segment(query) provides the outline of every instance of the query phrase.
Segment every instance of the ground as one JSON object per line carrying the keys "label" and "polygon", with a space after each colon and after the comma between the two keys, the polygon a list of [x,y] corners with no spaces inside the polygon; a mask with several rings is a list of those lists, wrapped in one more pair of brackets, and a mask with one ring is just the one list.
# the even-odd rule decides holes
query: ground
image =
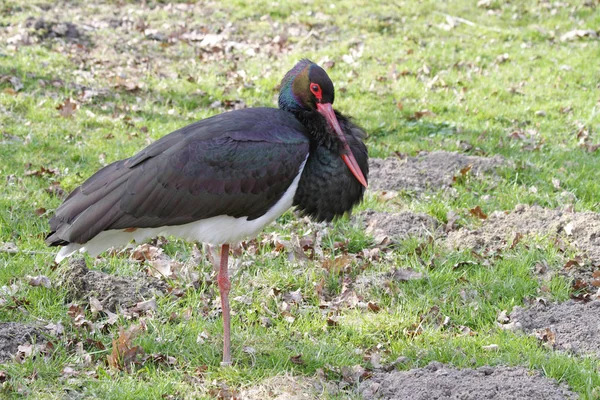
{"label": "ground", "polygon": [[[359,398],[600,399],[599,321],[600,253],[599,181],[600,101],[598,94],[600,4],[596,1],[435,1],[243,2],[13,1],[0,3],[0,199],[0,398],[334,399]],[[242,107],[275,106],[279,79],[297,60],[306,56],[326,68],[336,87],[335,107],[365,128],[370,158],[369,187],[364,202],[349,215],[330,224],[314,223],[290,210],[258,237],[232,249],[233,368],[220,368],[222,329],[214,270],[215,250],[167,237],[108,251],[97,258],[85,256],[54,264],[55,251],[43,245],[49,218],[67,194],[103,165],[129,156],[169,132],[201,118]]]}

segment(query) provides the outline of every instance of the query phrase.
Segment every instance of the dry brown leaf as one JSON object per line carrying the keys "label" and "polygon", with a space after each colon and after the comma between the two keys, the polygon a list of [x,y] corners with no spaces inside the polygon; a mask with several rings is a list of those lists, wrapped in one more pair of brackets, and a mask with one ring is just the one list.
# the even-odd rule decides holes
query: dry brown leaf
{"label": "dry brown leaf", "polygon": [[580,257],[576,257],[573,259],[571,259],[566,262],[563,268],[566,270],[569,270],[573,268],[580,267],[582,262],[581,258]]}
{"label": "dry brown leaf", "polygon": [[462,176],[468,175],[467,174],[471,170],[473,166],[474,165],[470,164],[466,166],[459,171]]}
{"label": "dry brown leaf", "polygon": [[378,312],[381,310],[380,306],[373,302],[369,301],[367,304],[368,308],[373,312],[377,313]]}
{"label": "dry brown leaf", "polygon": [[288,303],[292,303],[301,304],[303,300],[303,295],[302,297],[301,289],[300,288],[295,291],[289,292],[283,294],[283,300]]}
{"label": "dry brown leaf", "polygon": [[510,246],[510,249],[514,249],[524,236],[524,235],[519,232],[516,232],[514,236],[513,240]]}
{"label": "dry brown leaf", "polygon": [[73,324],[77,327],[84,327],[91,331],[94,331],[94,326],[90,321],[85,318],[85,313],[82,307],[76,304],[71,304],[67,312],[68,316],[71,317]]}
{"label": "dry brown leaf", "polygon": [[285,311],[281,312],[281,316],[282,315],[284,320],[289,323],[293,323],[294,322],[296,318],[288,311]]}
{"label": "dry brown leaf", "polygon": [[536,338],[537,338],[544,343],[550,346],[550,347],[554,346],[556,338],[555,333],[549,328],[544,328],[546,329],[541,329],[536,331],[535,334]]}
{"label": "dry brown leaf", "polygon": [[[42,165],[39,169],[35,170],[26,170],[24,174],[26,176],[34,176],[53,175],[58,175],[59,171],[58,169],[54,168],[46,168]],[[29,162],[27,167],[31,167],[30,166]]]}
{"label": "dry brown leaf", "polygon": [[290,357],[290,361],[294,364],[299,365],[305,365],[305,361],[302,359],[302,355],[300,354],[293,356]]}
{"label": "dry brown leaf", "polygon": [[132,250],[130,256],[130,260],[138,261],[155,260],[160,259],[162,256],[163,250],[160,248],[147,243],[138,246]]}
{"label": "dry brown leaf", "polygon": [[344,254],[334,258],[333,260],[329,258],[325,259],[322,264],[322,267],[331,273],[337,273],[343,270],[347,267],[351,265],[351,264],[355,259],[355,255],[351,254]]}
{"label": "dry brown leaf", "polygon": [[118,337],[112,341],[112,351],[107,357],[108,363],[110,367],[120,370],[130,371],[133,365],[142,363],[139,358],[145,354],[141,347],[132,345],[132,340],[138,335],[142,328],[136,325],[131,327],[127,330],[120,328]]}
{"label": "dry brown leaf", "polygon": [[469,209],[470,214],[478,218],[483,220],[487,219],[488,216],[483,211],[479,205],[478,205],[471,209]]}
{"label": "dry brown leaf", "polygon": [[424,117],[426,116],[433,117],[437,115],[431,111],[427,109],[423,109],[425,110],[417,111],[414,114],[408,118],[411,120],[419,120]]}
{"label": "dry brown leaf", "polygon": [[397,268],[392,272],[391,276],[392,280],[404,282],[412,280],[423,279],[423,274],[409,267],[407,268]]}
{"label": "dry brown leaf", "polygon": [[90,309],[93,315],[96,315],[98,312],[103,311],[103,307],[99,300],[96,298],[92,296],[89,299],[89,301]]}
{"label": "dry brown leaf", "polygon": [[61,117],[68,118],[73,116],[79,107],[78,103],[75,102],[72,98],[68,98],[64,103],[57,106],[57,110],[59,110],[59,113]]}
{"label": "dry brown leaf", "polygon": [[342,376],[345,382],[355,384],[368,378],[372,376],[372,373],[360,365],[355,365],[351,367],[344,366],[341,369]]}
{"label": "dry brown leaf", "polygon": [[59,336],[63,334],[64,332],[64,327],[60,321],[55,324],[53,323],[49,323],[43,327],[48,331],[49,335],[50,334],[54,336]]}
{"label": "dry brown leaf", "polygon": [[26,278],[28,280],[28,284],[35,287],[40,286],[42,286],[46,288],[51,288],[51,283],[50,279],[46,276],[42,275],[39,275],[34,277],[28,275]]}
{"label": "dry brown leaf", "polygon": [[50,184],[45,190],[45,192],[53,196],[61,198],[65,196],[66,195],[65,191],[60,185],[60,183],[55,181]]}
{"label": "dry brown leaf", "polygon": [[157,308],[156,299],[157,298],[153,297],[151,299],[144,301],[139,302],[133,307],[128,311],[130,311],[138,313],[143,312],[151,311],[155,311]]}

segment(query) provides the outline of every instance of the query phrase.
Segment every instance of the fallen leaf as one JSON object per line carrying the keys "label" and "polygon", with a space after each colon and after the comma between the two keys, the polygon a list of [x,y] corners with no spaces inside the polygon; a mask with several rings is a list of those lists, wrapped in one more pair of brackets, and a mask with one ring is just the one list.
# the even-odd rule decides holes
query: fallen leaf
{"label": "fallen leaf", "polygon": [[144,301],[138,302],[135,306],[130,309],[130,311],[139,313],[140,312],[154,311],[157,309],[156,298],[152,297],[151,299]]}
{"label": "fallen leaf", "polygon": [[487,219],[488,216],[483,211],[479,205],[478,205],[471,209],[469,209],[470,214],[478,218],[483,220]]}
{"label": "fallen leaf", "polygon": [[341,254],[343,255],[337,256],[333,259],[329,258],[325,259],[322,264],[322,267],[331,273],[337,273],[343,270],[347,267],[351,265],[351,264],[355,259],[355,255],[351,254]]}
{"label": "fallen leaf", "polygon": [[55,181],[50,184],[45,190],[45,192],[53,196],[61,198],[65,196],[66,195],[65,191],[60,185],[60,183]]}
{"label": "fallen leaf", "polygon": [[553,347],[555,343],[555,338],[556,340],[555,333],[549,328],[544,328],[546,329],[541,329],[536,331],[535,334],[536,338],[537,338],[544,343],[551,347]]}
{"label": "fallen leaf", "polygon": [[462,176],[464,176],[472,169],[473,165],[471,164],[470,164],[466,166],[459,171]]}
{"label": "fallen leaf", "polygon": [[149,362],[151,362],[155,364],[161,364],[171,366],[173,366],[177,364],[177,360],[175,357],[157,353],[152,353],[154,354],[147,355],[143,357],[142,363]]}
{"label": "fallen leaf", "polygon": [[[58,169],[52,168],[46,168],[42,165],[39,169],[35,170],[29,170],[25,171],[24,175],[27,176],[34,176],[53,175],[58,175],[59,172]],[[29,163],[28,166],[32,166]]]}
{"label": "fallen leaf", "polygon": [[294,364],[299,365],[305,365],[305,361],[302,359],[302,355],[300,354],[293,356],[290,357],[290,361]]}
{"label": "fallen leaf", "polygon": [[72,117],[76,111],[79,107],[79,106],[72,98],[68,98],[64,103],[56,107],[59,111],[60,116],[66,118]]}
{"label": "fallen leaf", "polygon": [[99,300],[93,296],[89,298],[90,309],[92,313],[92,314],[96,315],[98,312],[103,311],[103,307]]}
{"label": "fallen leaf", "polygon": [[372,373],[360,365],[355,365],[350,367],[346,366],[341,368],[342,377],[346,382],[355,384],[371,377]]}
{"label": "fallen leaf", "polygon": [[72,377],[79,375],[80,372],[75,370],[71,367],[69,366],[65,366],[61,372],[61,376],[69,378]]}
{"label": "fallen leaf", "polygon": [[409,267],[407,268],[397,268],[392,272],[391,276],[393,280],[397,281],[406,282],[406,281],[422,279],[423,278],[423,274]]}
{"label": "fallen leaf", "polygon": [[42,286],[46,288],[51,288],[51,283],[49,278],[43,275],[39,275],[34,277],[30,276],[27,276],[26,279],[28,280],[28,284],[35,287],[40,286]]}
{"label": "fallen leaf", "polygon": [[576,257],[576,258],[568,260],[565,264],[563,268],[566,270],[572,269],[572,268],[581,266],[581,262],[582,260],[580,258]]}
{"label": "fallen leaf", "polygon": [[519,232],[516,232],[512,241],[511,246],[510,244],[510,249],[514,249],[524,236],[524,235]]}
{"label": "fallen leaf", "polygon": [[60,321],[55,324],[53,323],[49,323],[43,327],[49,332],[47,333],[49,333],[54,336],[58,336],[62,335],[64,331],[64,327]]}
{"label": "fallen leaf", "polygon": [[596,31],[591,29],[576,29],[568,32],[560,36],[560,41],[570,41],[577,40],[585,38],[590,38],[594,39],[599,37]]}
{"label": "fallen leaf", "polygon": [[77,327],[85,327],[91,331],[95,330],[93,324],[88,320],[85,317],[84,311],[82,307],[76,304],[71,304],[67,312],[68,316],[71,317],[73,324]]}
{"label": "fallen leaf", "polygon": [[413,115],[408,118],[411,120],[419,120],[426,116],[434,117],[436,114],[429,110],[425,109],[424,110],[418,111],[416,111]]}
{"label": "fallen leaf", "polygon": [[107,360],[110,367],[120,370],[130,371],[133,365],[141,363],[140,357],[144,355],[144,351],[141,347],[132,345],[132,340],[137,336],[141,329],[140,326],[133,326],[126,330],[120,327],[118,337],[112,341],[112,347],[111,354],[107,355]]}
{"label": "fallen leaf", "polygon": [[160,248],[147,243],[138,246],[131,251],[130,256],[130,260],[139,261],[156,260],[162,257],[163,250]]}
{"label": "fallen leaf", "polygon": [[290,292],[283,294],[283,300],[289,303],[292,303],[301,304],[303,300],[303,295],[302,297],[301,289],[300,288],[295,291]]}

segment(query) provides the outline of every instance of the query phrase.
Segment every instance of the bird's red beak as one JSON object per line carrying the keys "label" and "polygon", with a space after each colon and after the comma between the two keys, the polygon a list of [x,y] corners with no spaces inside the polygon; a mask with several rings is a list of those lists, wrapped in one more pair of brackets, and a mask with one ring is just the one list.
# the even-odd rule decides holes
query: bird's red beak
{"label": "bird's red beak", "polygon": [[338,136],[344,147],[345,153],[341,155],[342,159],[356,178],[365,188],[368,186],[365,178],[348,144],[345,136],[340,126],[332,107],[331,103],[317,103],[317,111],[322,115],[323,115],[328,122],[330,126]]}

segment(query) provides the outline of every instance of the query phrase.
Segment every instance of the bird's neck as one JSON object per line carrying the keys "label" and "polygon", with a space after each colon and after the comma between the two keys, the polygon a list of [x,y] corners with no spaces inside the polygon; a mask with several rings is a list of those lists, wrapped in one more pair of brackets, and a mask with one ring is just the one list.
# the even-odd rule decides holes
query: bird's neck
{"label": "bird's neck", "polygon": [[326,120],[320,113],[315,110],[310,111],[299,109],[289,111],[307,128],[312,146],[322,146],[326,147],[336,154],[341,150],[341,144],[339,140],[328,125]]}

